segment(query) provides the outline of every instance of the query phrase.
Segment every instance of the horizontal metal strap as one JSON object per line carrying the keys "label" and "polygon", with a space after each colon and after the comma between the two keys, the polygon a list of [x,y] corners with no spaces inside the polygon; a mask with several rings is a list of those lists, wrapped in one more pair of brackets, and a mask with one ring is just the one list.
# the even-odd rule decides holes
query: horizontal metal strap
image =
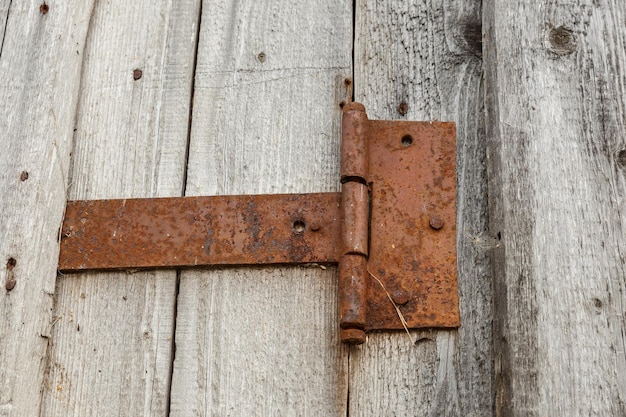
{"label": "horizontal metal strap", "polygon": [[340,215],[339,206],[341,198],[340,193],[316,193],[310,194],[224,196],[79,201],[69,202],[62,230],[59,270],[63,272],[96,269],[133,269],[137,268],[190,267],[204,265],[236,265],[300,263],[333,263],[339,260]]}

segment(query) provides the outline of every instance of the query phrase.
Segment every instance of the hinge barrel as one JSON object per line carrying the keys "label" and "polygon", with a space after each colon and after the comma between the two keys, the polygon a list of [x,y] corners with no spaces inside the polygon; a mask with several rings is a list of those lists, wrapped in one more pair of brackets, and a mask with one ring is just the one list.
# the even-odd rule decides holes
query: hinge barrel
{"label": "hinge barrel", "polygon": [[341,154],[341,182],[352,181],[358,181],[364,184],[368,183],[369,173],[369,155],[368,144],[366,132],[368,119],[364,106],[361,103],[345,103],[342,114],[342,131]]}
{"label": "hinge barrel", "polygon": [[369,192],[367,186],[358,182],[347,182],[342,185],[342,201],[341,205],[342,215],[342,255],[350,253],[359,254],[363,256],[368,256],[369,205]]}
{"label": "hinge barrel", "polygon": [[367,298],[368,286],[367,265],[369,230],[369,192],[367,184],[369,173],[369,159],[368,142],[365,130],[368,120],[364,107],[358,103],[348,103],[343,107],[341,159],[342,203],[342,256],[339,262],[338,284],[339,288],[339,312],[342,342],[353,344],[365,343],[365,331],[367,323]]}

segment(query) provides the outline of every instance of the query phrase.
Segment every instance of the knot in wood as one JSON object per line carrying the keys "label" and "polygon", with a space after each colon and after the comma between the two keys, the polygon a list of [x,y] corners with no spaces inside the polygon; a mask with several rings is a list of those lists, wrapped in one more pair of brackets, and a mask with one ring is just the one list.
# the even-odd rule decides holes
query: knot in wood
{"label": "knot in wood", "polygon": [[564,56],[573,53],[576,49],[576,41],[574,35],[572,31],[562,26],[556,28],[552,28],[549,32],[548,36],[549,46],[550,51],[558,55]]}

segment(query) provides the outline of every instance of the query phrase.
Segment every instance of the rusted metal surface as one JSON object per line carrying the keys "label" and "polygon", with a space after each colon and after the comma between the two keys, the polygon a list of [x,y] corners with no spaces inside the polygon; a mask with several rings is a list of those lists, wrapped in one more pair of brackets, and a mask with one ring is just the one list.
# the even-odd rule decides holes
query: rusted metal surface
{"label": "rusted metal surface", "polygon": [[[363,343],[365,340],[365,331],[368,319],[367,314],[367,307],[368,285],[370,278],[367,272],[367,260],[365,256],[351,253],[342,256],[339,262],[338,281],[339,320],[342,331],[341,338],[343,342],[353,344]],[[350,330],[360,330],[360,332],[355,332]],[[357,337],[357,335],[362,335],[362,337]]]}
{"label": "rusted metal surface", "polygon": [[364,255],[368,255],[369,203],[369,191],[366,185],[356,182],[347,182],[342,185],[342,201],[341,205],[343,218],[342,223],[342,254],[352,253],[356,253]]}
{"label": "rusted metal surface", "polygon": [[368,120],[362,105],[350,102],[344,109],[342,152],[342,193],[199,197],[86,201],[69,202],[62,230],[59,269],[63,272],[94,269],[121,269],[223,265],[313,263],[339,263],[339,306],[341,338],[344,342],[356,344],[365,342],[365,331],[404,328],[393,303],[398,307],[409,328],[456,327],[460,325],[456,273],[456,211],[455,128],[453,123]]}
{"label": "rusted metal surface", "polygon": [[341,159],[342,207],[342,256],[339,262],[338,283],[338,308],[342,342],[350,344],[360,344],[366,341],[365,329],[367,325],[367,301],[369,276],[367,272],[367,264],[369,229],[369,190],[367,184],[369,173],[369,159],[367,130],[368,120],[364,106],[359,103],[349,103],[343,106]]}
{"label": "rusted metal surface", "polygon": [[62,230],[59,270],[67,272],[73,270],[178,267],[210,265],[305,263],[311,262],[324,263],[337,262],[339,258],[340,214],[340,193],[320,193],[316,194],[230,196],[84,201],[69,202]]}
{"label": "rusted metal surface", "polygon": [[[355,253],[341,258],[339,269],[339,304],[341,335],[342,341],[353,344],[364,343],[364,330],[403,329],[403,324],[393,303],[395,303],[409,328],[440,327],[458,327],[459,321],[456,264],[456,236],[455,129],[453,123],[386,121],[369,120],[362,106],[356,102],[345,106],[342,137],[343,229],[344,253]],[[362,223],[355,220],[359,213],[369,213],[369,260],[365,264],[364,252],[356,249],[356,237],[361,231]],[[358,181],[366,179],[370,190],[371,206],[364,206],[365,186]],[[361,161],[367,153],[367,162]]]}
{"label": "rusted metal surface", "polygon": [[342,130],[341,153],[341,182],[352,179],[360,179],[362,183],[366,183],[369,176],[369,168],[368,143],[366,131],[368,119],[363,105],[359,103],[346,103],[342,110]]}
{"label": "rusted metal surface", "polygon": [[340,329],[340,337],[342,342],[351,345],[357,345],[365,343],[366,339],[366,333],[364,330],[352,328],[347,329]]}
{"label": "rusted metal surface", "polygon": [[369,161],[371,196],[370,251],[368,269],[384,285],[385,289],[373,278],[369,284],[367,330],[402,329],[402,324],[386,292],[394,299],[410,328],[443,327],[458,327],[460,323],[458,303],[456,249],[456,188],[455,127],[453,123],[388,121],[369,120],[367,130],[369,145]]}

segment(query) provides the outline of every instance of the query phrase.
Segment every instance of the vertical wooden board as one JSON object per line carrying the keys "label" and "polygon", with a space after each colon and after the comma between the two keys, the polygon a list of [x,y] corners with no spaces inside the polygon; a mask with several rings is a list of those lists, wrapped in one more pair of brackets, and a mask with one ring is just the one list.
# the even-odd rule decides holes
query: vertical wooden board
{"label": "vertical wooden board", "polygon": [[495,354],[498,415],[515,416],[574,415],[599,416],[621,416],[626,414],[625,300],[626,252],[624,212],[626,208],[626,135],[624,122],[626,67],[626,3],[620,0],[606,1],[581,0],[569,2],[535,0],[517,4],[506,1],[485,2],[485,55],[491,232],[502,239],[493,256],[495,291]]}
{"label": "vertical wooden board", "polygon": [[81,59],[76,53],[84,43],[91,2],[80,2],[75,4],[53,3],[45,16],[39,11],[40,1],[2,1],[0,7],[0,24],[2,40],[0,51],[0,128],[3,150],[0,154],[0,284],[0,416],[35,416],[39,414],[41,399],[40,391],[44,374],[46,352],[50,330],[58,250],[58,232],[63,213],[75,110],[78,97]]}
{"label": "vertical wooden board", "polygon": [[[243,2],[229,1],[203,7],[196,79],[187,189],[187,195],[336,191],[339,185],[340,101],[350,98],[351,80],[344,82],[351,74],[352,15],[350,2],[310,1]],[[257,416],[274,415],[345,415],[347,391],[347,352],[339,343],[336,307],[336,269],[286,267],[282,268],[239,268],[186,272],[181,277],[176,333],[176,358],[174,364],[171,411],[174,416],[201,415]]]}
{"label": "vertical wooden board", "polygon": [[[69,198],[86,199],[165,196],[182,195],[199,11],[199,1],[169,2],[156,7],[149,1],[120,1],[98,1],[87,19],[90,25],[85,48],[79,51],[84,60],[76,122]],[[123,415],[168,415],[176,294],[176,273],[172,271],[129,272],[117,273],[91,273],[60,276],[57,281],[55,311],[42,414],[46,416]]]}
{"label": "vertical wooden board", "polygon": [[11,4],[11,0],[0,0],[0,56],[1,58],[4,38],[5,34],[5,30],[8,19],[9,8]]}
{"label": "vertical wooden board", "polygon": [[438,331],[412,332],[412,341],[403,333],[371,333],[366,344],[352,349],[350,356],[350,416],[405,416],[410,415],[485,416],[493,413],[491,287],[487,252],[498,244],[487,236],[487,208],[482,78],[480,3],[469,1],[357,1],[355,44],[355,100],[365,103],[370,118],[391,119],[453,121],[457,123],[457,222],[458,268],[461,326],[457,331]]}
{"label": "vertical wooden board", "polygon": [[197,272],[183,274],[179,296],[176,335],[176,358],[174,364],[171,415],[217,415],[246,416],[296,415],[345,415],[347,388],[346,352],[337,336],[335,268],[322,271],[318,268],[284,268],[277,270],[247,268],[215,271],[216,278]]}

